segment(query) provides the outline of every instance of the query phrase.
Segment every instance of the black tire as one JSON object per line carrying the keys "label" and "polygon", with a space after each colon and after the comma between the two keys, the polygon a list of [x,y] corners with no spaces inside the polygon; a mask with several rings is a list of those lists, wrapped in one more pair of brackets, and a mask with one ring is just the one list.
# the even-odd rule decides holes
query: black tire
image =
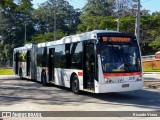
{"label": "black tire", "polygon": [[72,79],[71,87],[73,92],[76,94],[79,94],[80,93],[79,86],[79,81],[77,76],[75,75]]}
{"label": "black tire", "polygon": [[48,85],[46,79],[46,73],[43,71],[41,75],[41,82],[43,86],[47,86]]}
{"label": "black tire", "polygon": [[19,72],[19,76],[21,80],[23,79],[22,70],[20,67]]}

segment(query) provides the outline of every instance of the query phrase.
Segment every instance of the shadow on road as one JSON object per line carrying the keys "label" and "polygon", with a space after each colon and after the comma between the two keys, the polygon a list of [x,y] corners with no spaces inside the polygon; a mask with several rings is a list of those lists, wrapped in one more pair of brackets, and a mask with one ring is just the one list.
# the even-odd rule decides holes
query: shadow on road
{"label": "shadow on road", "polygon": [[94,94],[92,93],[83,92],[79,95],[77,95],[71,92],[69,88],[60,87],[52,85],[45,87],[43,86],[39,83],[31,81],[25,80],[21,80],[17,78],[11,79],[13,78],[3,79],[0,78],[0,102],[1,106],[11,105],[16,104],[27,101],[38,104],[45,105],[75,105],[79,106],[88,103],[86,104],[91,103],[103,105],[111,105],[134,106],[141,108],[150,108],[154,110],[160,110],[160,92],[153,91],[149,90],[141,90],[129,92],[119,93]]}

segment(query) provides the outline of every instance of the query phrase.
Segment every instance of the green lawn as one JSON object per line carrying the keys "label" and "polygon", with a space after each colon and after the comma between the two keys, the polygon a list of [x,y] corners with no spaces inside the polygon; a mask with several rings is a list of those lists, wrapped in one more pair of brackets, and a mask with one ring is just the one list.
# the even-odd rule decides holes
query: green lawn
{"label": "green lawn", "polygon": [[11,69],[0,69],[0,75],[13,75],[13,70]]}
{"label": "green lawn", "polygon": [[[13,75],[13,70],[11,69],[0,69],[0,75]],[[144,72],[160,72],[160,69],[143,69]]]}
{"label": "green lawn", "polygon": [[143,69],[144,72],[160,72],[160,69]]}

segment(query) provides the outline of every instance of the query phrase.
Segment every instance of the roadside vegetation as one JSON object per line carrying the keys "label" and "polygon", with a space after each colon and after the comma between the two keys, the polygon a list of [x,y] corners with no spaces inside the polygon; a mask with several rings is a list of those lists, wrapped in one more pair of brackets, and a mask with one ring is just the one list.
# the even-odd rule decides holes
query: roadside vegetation
{"label": "roadside vegetation", "polygon": [[143,72],[160,72],[160,69],[143,69]]}
{"label": "roadside vegetation", "polygon": [[0,75],[13,75],[13,70],[11,69],[0,69]]}

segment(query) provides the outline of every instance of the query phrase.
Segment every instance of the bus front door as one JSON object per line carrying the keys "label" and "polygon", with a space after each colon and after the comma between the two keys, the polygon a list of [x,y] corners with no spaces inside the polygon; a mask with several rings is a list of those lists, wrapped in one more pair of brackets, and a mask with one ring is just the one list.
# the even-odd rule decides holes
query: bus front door
{"label": "bus front door", "polygon": [[27,68],[26,72],[26,76],[30,76],[30,51],[27,51],[27,67],[25,68]]}
{"label": "bus front door", "polygon": [[55,48],[50,48],[49,51],[49,66],[48,64],[49,68],[49,81],[51,82],[55,82],[54,75],[54,56]]}
{"label": "bus front door", "polygon": [[84,89],[93,90],[94,92],[94,84],[95,68],[95,54],[94,43],[90,42],[86,43],[84,45],[84,52],[83,56],[84,60],[83,58],[84,61],[83,64],[84,62],[83,67],[83,77]]}
{"label": "bus front door", "polygon": [[19,52],[16,52],[15,55],[15,74],[18,74],[18,63],[19,59],[18,61],[19,56]]}

